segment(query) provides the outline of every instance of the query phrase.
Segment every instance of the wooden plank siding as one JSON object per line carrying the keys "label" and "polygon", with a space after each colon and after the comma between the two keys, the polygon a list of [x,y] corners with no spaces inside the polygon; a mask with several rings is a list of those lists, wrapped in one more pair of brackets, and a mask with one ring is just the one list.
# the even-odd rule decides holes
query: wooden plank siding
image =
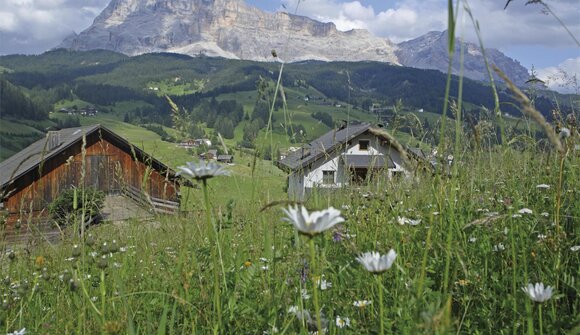
{"label": "wooden plank siding", "polygon": [[76,142],[50,158],[42,161],[38,167],[15,180],[8,187],[8,196],[4,202],[4,208],[10,216],[22,216],[31,212],[46,213],[46,207],[62,192],[73,187],[93,186],[107,193],[118,193],[127,185],[140,189],[153,197],[166,200],[178,201],[178,195],[179,185],[169,176],[169,172],[161,169],[159,162],[153,160],[141,151],[133,149],[130,144],[104,128],[86,135],[85,153],[82,152],[83,145],[82,141]]}

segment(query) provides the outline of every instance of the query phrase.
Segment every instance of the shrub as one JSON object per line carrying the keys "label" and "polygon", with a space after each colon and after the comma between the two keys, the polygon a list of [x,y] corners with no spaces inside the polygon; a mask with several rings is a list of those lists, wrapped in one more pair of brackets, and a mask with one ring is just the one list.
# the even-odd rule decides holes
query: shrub
{"label": "shrub", "polygon": [[[50,216],[57,222],[63,224],[68,223],[70,217],[81,217],[83,209],[85,212],[85,216],[87,219],[98,215],[104,205],[105,193],[92,187],[85,188],[84,198],[86,199],[83,207],[82,191],[78,189],[70,189],[63,192],[50,204],[48,208]],[[75,197],[76,197],[77,206],[76,210],[74,209]]]}

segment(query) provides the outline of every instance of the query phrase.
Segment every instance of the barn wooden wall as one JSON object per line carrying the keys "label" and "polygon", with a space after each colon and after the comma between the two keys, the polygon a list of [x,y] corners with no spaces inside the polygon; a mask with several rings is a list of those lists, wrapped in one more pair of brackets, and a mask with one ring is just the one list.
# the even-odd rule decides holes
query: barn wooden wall
{"label": "barn wooden wall", "polygon": [[115,140],[96,132],[87,136],[84,170],[83,174],[82,143],[78,143],[62,151],[58,155],[47,160],[35,170],[18,179],[11,187],[15,190],[5,203],[5,208],[11,214],[41,211],[63,191],[72,187],[93,186],[106,192],[119,192],[124,185],[131,185],[145,191],[151,196],[167,200],[177,200],[177,185],[146,164],[135,160],[129,148],[122,149],[114,144]]}

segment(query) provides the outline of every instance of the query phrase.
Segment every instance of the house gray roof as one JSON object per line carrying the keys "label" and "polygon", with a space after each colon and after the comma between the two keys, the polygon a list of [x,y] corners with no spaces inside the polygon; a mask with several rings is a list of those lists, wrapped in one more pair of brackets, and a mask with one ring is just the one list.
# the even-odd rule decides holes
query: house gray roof
{"label": "house gray roof", "polygon": [[341,128],[332,130],[313,141],[305,145],[298,150],[290,153],[283,159],[275,162],[276,166],[285,171],[295,171],[303,168],[323,157],[329,155],[336,149],[350,140],[356,137],[370,128],[371,124],[367,122],[352,122]]}
{"label": "house gray roof", "polygon": [[391,157],[382,155],[351,155],[343,154],[342,159],[347,167],[352,168],[394,168],[396,167]]}
{"label": "house gray roof", "polygon": [[139,159],[150,159],[153,167],[159,170],[165,170],[169,172],[170,176],[174,176],[175,172],[157,160],[151,157],[140,149],[133,146],[125,139],[99,124],[89,126],[64,129],[57,131],[60,144],[51,150],[49,150],[49,137],[47,136],[35,142],[29,146],[0,163],[0,189],[2,189],[15,180],[35,169],[42,163],[82,140],[84,134],[87,136],[97,131],[101,130],[108,134],[123,146],[132,148]]}

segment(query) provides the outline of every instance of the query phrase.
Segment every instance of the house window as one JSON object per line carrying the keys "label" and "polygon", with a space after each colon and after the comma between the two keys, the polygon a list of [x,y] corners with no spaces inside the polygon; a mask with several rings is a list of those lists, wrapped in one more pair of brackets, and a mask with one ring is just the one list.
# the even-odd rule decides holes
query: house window
{"label": "house window", "polygon": [[322,179],[323,184],[327,185],[334,184],[335,182],[335,171],[323,171],[323,181]]}
{"label": "house window", "polygon": [[369,146],[369,140],[360,140],[359,143],[359,150],[362,151],[367,151]]}

